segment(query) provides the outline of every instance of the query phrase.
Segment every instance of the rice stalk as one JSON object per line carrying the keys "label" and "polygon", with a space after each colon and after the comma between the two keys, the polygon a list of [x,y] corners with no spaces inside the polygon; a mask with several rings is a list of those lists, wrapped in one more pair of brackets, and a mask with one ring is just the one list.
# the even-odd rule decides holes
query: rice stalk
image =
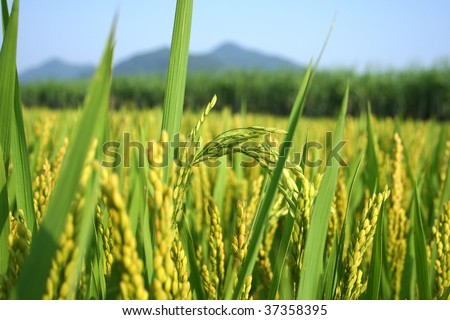
{"label": "rice stalk", "polygon": [[437,257],[435,262],[434,267],[436,271],[436,283],[437,289],[436,298],[441,298],[444,293],[450,286],[450,201],[445,203],[443,212],[439,215],[438,223],[434,226],[432,230],[436,245],[437,249]]}
{"label": "rice stalk", "polygon": [[129,218],[123,198],[120,192],[119,181],[117,174],[108,174],[105,168],[102,172],[101,184],[102,190],[106,197],[108,207],[112,222],[112,234],[114,242],[113,253],[114,261],[118,266],[120,274],[120,294],[122,299],[135,299],[144,300],[148,299],[148,293],[144,285],[143,270],[144,265],[138,254],[136,244],[136,240],[132,233]]}
{"label": "rice stalk", "polygon": [[28,228],[25,220],[23,211],[19,210],[15,219],[10,212],[10,231],[8,239],[9,247],[9,264],[7,272],[5,275],[0,276],[0,299],[7,299],[17,281],[21,268],[25,260],[29,253],[29,249],[31,244],[31,239],[32,235],[30,230]]}
{"label": "rice stalk", "polygon": [[378,218],[382,204],[385,202],[389,195],[389,191],[386,187],[383,192],[372,196],[366,205],[358,224],[347,255],[345,261],[343,275],[336,290],[336,299],[356,299],[367,289],[367,282],[363,278],[362,263],[368,247],[372,244],[376,228]]}
{"label": "rice stalk", "polygon": [[394,158],[392,162],[392,196],[387,218],[388,224],[387,260],[389,264],[391,273],[394,296],[395,299],[398,299],[400,295],[401,283],[406,254],[406,248],[407,244],[406,237],[409,228],[409,224],[403,204],[404,191],[403,176],[404,165],[403,162],[403,145],[400,136],[395,132],[394,139],[395,144],[394,151]]}

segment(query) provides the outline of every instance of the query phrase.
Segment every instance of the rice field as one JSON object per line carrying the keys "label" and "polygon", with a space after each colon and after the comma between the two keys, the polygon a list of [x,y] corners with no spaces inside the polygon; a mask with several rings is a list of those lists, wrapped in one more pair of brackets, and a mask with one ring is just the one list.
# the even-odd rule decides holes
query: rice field
{"label": "rice field", "polygon": [[77,110],[22,109],[15,65],[19,1],[14,1],[11,14],[2,0],[3,22],[6,27],[0,54],[0,153],[3,162],[0,168],[0,299],[403,299],[448,299],[450,292],[450,139],[446,122],[372,118],[370,103],[364,116],[354,118],[346,115],[350,85],[344,94],[338,118],[311,119],[302,117],[304,108],[314,108],[305,103],[310,86],[314,86],[314,68],[311,64],[305,74],[288,118],[249,113],[233,114],[226,107],[216,112],[214,107],[221,104],[220,96],[204,102],[201,113],[183,111],[183,105],[193,1],[178,1],[164,107],[142,111],[110,111],[109,104],[114,26],[82,107]]}

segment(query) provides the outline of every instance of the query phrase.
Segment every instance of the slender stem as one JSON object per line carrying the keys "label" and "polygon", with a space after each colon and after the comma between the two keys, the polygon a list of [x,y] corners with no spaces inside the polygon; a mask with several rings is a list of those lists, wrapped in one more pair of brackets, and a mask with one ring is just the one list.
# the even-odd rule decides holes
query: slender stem
{"label": "slender stem", "polygon": [[190,34],[192,18],[193,0],[177,0],[175,17],[170,55],[168,70],[168,75],[165,96],[162,126],[162,130],[167,131],[169,138],[169,143],[167,155],[167,164],[164,168],[164,180],[168,184],[169,178],[170,167],[174,157],[174,152],[177,147],[174,143],[176,135],[180,133],[181,120],[183,109],[189,50]]}

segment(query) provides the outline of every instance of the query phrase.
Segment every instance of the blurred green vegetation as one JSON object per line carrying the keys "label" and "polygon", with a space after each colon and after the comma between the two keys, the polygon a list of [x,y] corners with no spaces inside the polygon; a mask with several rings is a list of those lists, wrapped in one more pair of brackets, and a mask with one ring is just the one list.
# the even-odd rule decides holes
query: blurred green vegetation
{"label": "blurred green vegetation", "polygon": [[[401,70],[369,71],[361,73],[348,70],[321,70],[315,75],[305,110],[306,116],[336,116],[338,111],[347,81],[350,80],[349,114],[357,116],[366,109],[367,101],[371,102],[374,116],[398,116],[406,118],[443,120],[450,119],[450,63],[444,62],[426,69],[416,68]],[[230,71],[214,74],[210,73],[188,74],[185,103],[187,108],[194,110],[202,108],[215,93],[218,97],[218,108],[227,106],[234,112],[240,112],[241,106],[246,105],[248,112],[288,115],[303,75],[298,72],[280,71],[274,72],[252,71]],[[165,76],[115,77],[112,86],[112,108],[140,109],[162,105],[165,87]],[[21,87],[24,104],[28,106],[45,106],[53,109],[60,108],[72,108],[81,105],[88,83],[82,80],[66,82],[42,82],[26,84]]]}

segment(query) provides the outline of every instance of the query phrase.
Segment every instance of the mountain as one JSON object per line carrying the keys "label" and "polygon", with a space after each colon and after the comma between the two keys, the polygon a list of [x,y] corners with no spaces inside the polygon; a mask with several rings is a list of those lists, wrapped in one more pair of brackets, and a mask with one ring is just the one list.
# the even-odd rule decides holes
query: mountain
{"label": "mountain", "polygon": [[52,59],[37,67],[29,69],[21,74],[19,78],[21,82],[27,82],[47,80],[70,80],[80,78],[88,78],[92,76],[95,70],[95,67],[90,65],[81,65],[71,64],[63,61],[59,59]]}
{"label": "mountain", "polygon": [[[255,50],[245,49],[237,45],[231,43],[227,43],[220,46],[211,52],[206,54],[190,54],[189,59],[189,72],[210,71],[218,71],[234,69],[249,70],[249,69],[266,70],[293,69],[298,69],[301,67],[286,59],[261,53]],[[121,75],[146,74],[155,73],[165,73],[167,69],[168,65],[170,51],[167,47],[159,50],[134,56],[117,64],[114,69],[114,75]]]}
{"label": "mountain", "polygon": [[[247,70],[261,70],[300,69],[300,66],[284,58],[261,53],[255,50],[246,49],[232,43],[227,43],[206,54],[190,54],[189,59],[189,72],[210,71],[221,71],[234,69]],[[116,64],[113,71],[115,75],[132,75],[157,73],[162,74],[166,72],[168,66],[170,51],[167,47],[158,50],[135,55]],[[38,67],[23,72],[20,77],[21,82],[25,82],[54,79],[57,80],[66,80],[87,77],[93,74],[94,67],[90,66],[76,65],[69,64],[62,61],[54,59]]]}
{"label": "mountain", "polygon": [[245,49],[232,43],[226,43],[214,50],[210,55],[211,56],[225,63],[233,68],[244,69],[258,69],[267,70],[290,69],[298,69],[299,66],[286,59],[275,56],[263,54],[257,51]]}
{"label": "mountain", "polygon": [[114,74],[125,75],[143,74],[152,73],[162,73],[166,72],[169,60],[170,49],[164,48],[152,52],[140,54],[134,56],[118,64],[114,68]]}

